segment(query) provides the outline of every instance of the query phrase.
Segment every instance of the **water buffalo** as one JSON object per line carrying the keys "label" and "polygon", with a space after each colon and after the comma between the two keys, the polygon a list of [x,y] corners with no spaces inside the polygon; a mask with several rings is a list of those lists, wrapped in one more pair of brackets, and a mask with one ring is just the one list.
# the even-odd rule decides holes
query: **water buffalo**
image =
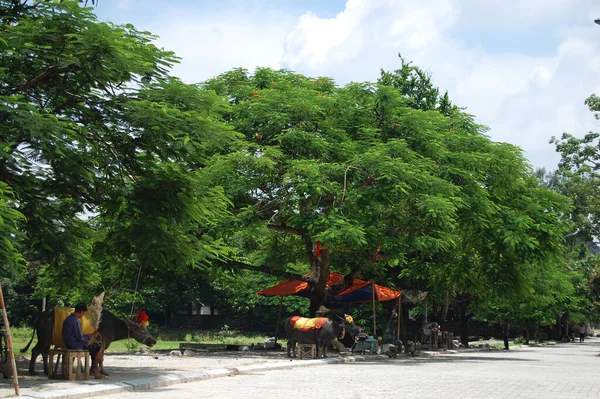
{"label": "water buffalo", "polygon": [[[112,342],[124,339],[130,337],[141,343],[152,347],[157,341],[153,338],[145,327],[134,321],[120,319],[108,310],[103,310],[101,319],[98,331],[101,336],[101,345],[105,351]],[[55,313],[53,308],[47,310],[38,316],[34,323],[34,332],[31,339],[25,348],[21,349],[22,354],[27,351],[33,340],[35,333],[37,332],[38,341],[32,349],[32,353],[29,368],[30,375],[36,375],[34,368],[37,357],[41,352],[43,360],[44,374],[48,374],[48,355],[50,348],[55,318]],[[103,364],[101,360],[100,365],[100,371],[104,374]]]}
{"label": "water buffalo", "polygon": [[285,330],[288,341],[287,349],[288,353],[288,357],[296,357],[296,343],[305,344],[316,344],[316,357],[319,358],[322,354],[325,358],[327,347],[335,338],[343,338],[346,334],[355,339],[361,331],[360,327],[353,323],[349,323],[345,320],[340,321],[324,318],[319,318],[318,328],[307,329],[309,330],[295,328],[294,325],[298,317],[290,317],[285,324]]}

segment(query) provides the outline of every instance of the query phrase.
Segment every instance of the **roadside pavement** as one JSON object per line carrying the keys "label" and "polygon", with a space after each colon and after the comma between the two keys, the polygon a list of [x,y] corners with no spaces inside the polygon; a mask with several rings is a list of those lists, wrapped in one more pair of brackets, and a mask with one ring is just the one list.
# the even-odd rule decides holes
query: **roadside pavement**
{"label": "roadside pavement", "polygon": [[[361,361],[366,356],[334,357],[325,359],[305,360],[288,359],[285,351],[265,351],[231,352],[199,352],[194,356],[171,356],[167,353],[153,353],[141,355],[105,354],[105,369],[110,375],[109,379],[100,380],[92,379],[77,381],[51,380],[44,374],[40,356],[36,365],[37,376],[27,375],[28,363],[27,358],[21,358],[17,365],[19,377],[19,389],[21,397],[28,398],[61,399],[73,399],[107,395],[121,392],[162,387],[177,384],[261,371],[310,366],[324,364]],[[5,379],[0,386],[0,397],[14,397],[14,387],[11,379]],[[388,356],[368,355],[369,358],[386,358]]]}
{"label": "roadside pavement", "polygon": [[522,347],[511,347],[511,351],[497,350],[475,350],[429,358],[402,358],[339,364],[330,364],[325,367],[308,367],[248,373],[228,378],[221,378],[138,391],[123,392],[106,398],[119,399],[199,399],[254,399],[259,398],[280,399],[305,399],[309,397],[321,397],[329,399],[381,399],[385,398],[420,399],[428,398],[455,399],[530,399],[534,398],[553,399],[588,399],[600,397],[600,382],[596,376],[600,359],[600,339],[586,339],[584,343],[577,342],[553,345]]}
{"label": "roadside pavement", "polygon": [[[320,365],[385,360],[389,358],[383,355],[337,356],[325,359],[305,360],[289,359],[285,351],[258,351],[234,352],[212,351],[199,352],[192,356],[171,356],[167,353],[152,353],[140,355],[112,354],[105,354],[105,370],[110,374],[110,378],[105,380],[92,379],[81,381],[50,380],[42,374],[41,356],[36,364],[36,371],[41,375],[31,376],[27,375],[28,358],[21,358],[17,365],[19,377],[20,395],[25,398],[54,399],[73,399],[107,395],[130,391],[145,390],[221,377],[241,375],[261,371],[277,370]],[[484,343],[472,342],[473,348],[442,352],[421,352],[419,357],[435,357],[459,352],[482,351],[497,351],[498,349],[486,347]],[[6,379],[0,386],[0,397],[14,397],[14,388],[11,379]],[[412,358],[401,355],[407,362]]]}

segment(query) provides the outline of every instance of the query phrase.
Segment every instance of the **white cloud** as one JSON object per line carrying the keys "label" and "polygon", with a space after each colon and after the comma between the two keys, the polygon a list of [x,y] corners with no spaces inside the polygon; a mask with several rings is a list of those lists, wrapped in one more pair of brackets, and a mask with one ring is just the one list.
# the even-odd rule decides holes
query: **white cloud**
{"label": "white cloud", "polygon": [[[342,61],[350,56],[356,55],[361,46],[359,25],[366,12],[365,4],[356,0],[349,0],[345,10],[332,19],[322,19],[310,12],[301,16],[298,23],[293,31],[286,39],[286,48],[287,62],[292,65],[301,60],[306,60],[310,66],[314,67],[325,61],[328,51],[334,48],[338,53],[336,57],[337,61]],[[348,42],[352,42],[353,46],[342,46]],[[349,40],[352,36],[355,40]]]}
{"label": "white cloud", "polygon": [[[551,136],[567,131],[580,136],[600,126],[582,102],[592,92],[600,93],[600,27],[591,22],[600,16],[600,4],[595,0],[422,0],[415,2],[392,0],[349,0],[343,9],[330,18],[323,18],[318,8],[300,15],[282,9],[268,11],[264,2],[248,2],[248,8],[219,8],[219,3],[211,3],[213,9],[207,10],[206,3],[196,3],[192,6],[170,7],[159,18],[144,21],[141,27],[160,35],[159,44],[176,52],[184,60],[173,72],[188,82],[198,82],[235,67],[243,67],[252,70],[257,66],[289,68],[310,76],[330,76],[340,84],[377,79],[380,69],[393,70],[399,66],[398,52],[432,74],[435,84],[449,91],[451,98],[491,128],[490,135],[493,140],[509,142],[521,146],[534,166],[556,167],[559,157],[548,142]],[[148,12],[144,2],[133,0],[106,0],[120,2],[134,13],[136,9]],[[156,2],[154,9],[162,9]]]}
{"label": "white cloud", "polygon": [[486,30],[491,29],[522,26],[525,24],[537,26],[541,26],[548,23],[553,24],[559,24],[567,18],[572,17],[589,21],[589,17],[584,17],[585,11],[596,6],[594,0],[490,0],[483,1],[478,0],[452,0],[452,5],[460,10],[460,16],[459,24],[464,24],[470,27]]}
{"label": "white cloud", "polygon": [[286,39],[286,45],[283,63],[295,69],[305,67],[317,69],[323,66],[325,70],[333,64],[350,60],[358,57],[363,58],[370,50],[391,49],[403,44],[417,50],[425,47],[436,39],[444,29],[450,26],[456,15],[446,0],[433,0],[430,7],[413,7],[406,2],[400,2],[389,0],[374,1],[362,0],[348,0],[345,9],[333,18],[320,18],[311,12],[301,16],[298,23]]}
{"label": "white cloud", "polygon": [[173,17],[163,21],[162,25],[152,31],[160,36],[158,44],[167,49],[174,50],[178,56],[182,58],[182,62],[174,68],[174,73],[185,81],[191,83],[202,81],[234,68],[243,67],[252,71],[258,66],[268,67],[278,69],[282,58],[285,34],[290,30],[294,21],[282,13],[273,12],[265,14],[245,13],[241,15],[233,13],[194,15]]}
{"label": "white cloud", "polygon": [[539,86],[544,86],[548,84],[552,79],[553,73],[546,67],[541,65],[534,68],[534,69],[530,75],[529,79],[532,84]]}
{"label": "white cloud", "polygon": [[[283,64],[306,74],[334,76],[340,83],[376,79],[379,68],[392,69],[398,66],[397,52],[433,74],[434,82],[443,89],[448,89],[453,100],[491,128],[490,135],[493,140],[509,142],[521,146],[534,166],[556,167],[559,157],[548,142],[551,136],[567,131],[578,135],[599,127],[582,102],[593,91],[600,65],[599,50],[600,29],[587,16],[592,2],[585,0],[566,2],[561,0],[499,1],[484,2],[467,0],[460,1],[426,0],[418,3],[366,0],[353,0],[335,18],[321,19],[311,13],[309,33],[303,16],[288,38]],[[540,30],[528,40],[546,40],[557,43],[542,55],[536,52],[538,44],[534,42],[515,43],[515,51],[492,52],[495,43],[488,43],[486,48],[457,39],[457,32],[485,29],[488,22],[493,26],[507,26],[526,31],[530,27]],[[574,24],[570,19],[574,14],[587,19]]]}

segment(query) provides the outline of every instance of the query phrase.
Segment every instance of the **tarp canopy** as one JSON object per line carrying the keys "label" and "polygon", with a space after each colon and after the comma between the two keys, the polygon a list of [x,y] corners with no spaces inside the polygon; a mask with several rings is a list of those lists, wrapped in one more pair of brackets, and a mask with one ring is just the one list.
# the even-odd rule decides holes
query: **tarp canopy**
{"label": "tarp canopy", "polygon": [[[332,302],[341,303],[352,303],[369,302],[373,300],[373,290],[375,290],[375,300],[380,302],[395,299],[401,295],[401,291],[395,290],[362,280],[355,279],[352,285],[339,294],[332,298]],[[281,296],[294,295],[306,297],[310,298],[310,288],[308,283],[300,280],[290,280],[256,293],[265,296]],[[344,278],[343,274],[331,273],[327,286],[331,286],[341,283]]]}
{"label": "tarp canopy", "polygon": [[379,302],[388,301],[400,297],[401,291],[396,290],[373,283],[360,280],[355,280],[353,285],[333,298],[333,302],[353,303],[366,302],[372,301],[374,299]]}

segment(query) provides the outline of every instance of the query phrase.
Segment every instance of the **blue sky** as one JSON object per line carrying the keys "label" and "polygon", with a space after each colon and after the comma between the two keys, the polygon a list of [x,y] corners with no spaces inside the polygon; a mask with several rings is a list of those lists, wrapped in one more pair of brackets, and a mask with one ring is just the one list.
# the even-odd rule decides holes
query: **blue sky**
{"label": "blue sky", "polygon": [[534,167],[556,168],[559,158],[549,140],[566,132],[581,136],[589,131],[600,131],[600,126],[582,102],[593,92],[600,93],[600,27],[592,22],[600,16],[600,2],[595,0],[422,0],[418,2],[401,0],[143,0],[99,0],[96,12],[101,19],[121,24],[128,23],[160,35],[157,44],[178,54],[183,60],[172,72],[188,83],[199,82],[235,67],[244,67],[252,70],[257,66],[292,69],[309,76],[330,76],[339,84],[377,79],[380,68],[389,70],[398,67],[398,52],[431,73],[435,84],[448,91],[455,103],[464,107],[491,130],[489,134],[493,140],[507,142],[520,146]]}

